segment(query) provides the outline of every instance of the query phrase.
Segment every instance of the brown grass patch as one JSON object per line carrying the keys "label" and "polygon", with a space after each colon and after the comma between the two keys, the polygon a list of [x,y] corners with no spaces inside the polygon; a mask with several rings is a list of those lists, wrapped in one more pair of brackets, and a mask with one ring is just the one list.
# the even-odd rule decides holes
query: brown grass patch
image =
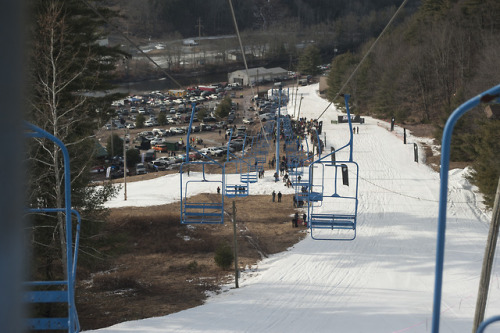
{"label": "brown grass patch", "polygon": [[[106,327],[124,321],[164,315],[202,304],[206,297],[205,292],[218,290],[220,284],[230,282],[233,278],[232,271],[223,271],[214,263],[214,251],[221,242],[233,243],[233,226],[230,218],[226,216],[224,225],[204,225],[188,226],[180,224],[180,211],[179,203],[141,208],[124,208],[112,210],[109,220],[103,233],[98,237],[100,246],[97,250],[110,256],[105,265],[99,265],[102,271],[96,272],[80,270],[80,282],[77,288],[77,307],[81,324],[84,330]],[[286,250],[306,235],[302,228],[296,229],[291,227],[291,216],[294,212],[291,196],[283,196],[283,203],[271,202],[270,196],[253,196],[246,198],[235,198],[236,209],[238,252],[238,265],[241,269],[253,265],[263,257]],[[225,199],[225,210],[231,214],[233,200]],[[192,200],[203,200],[199,196]]]}

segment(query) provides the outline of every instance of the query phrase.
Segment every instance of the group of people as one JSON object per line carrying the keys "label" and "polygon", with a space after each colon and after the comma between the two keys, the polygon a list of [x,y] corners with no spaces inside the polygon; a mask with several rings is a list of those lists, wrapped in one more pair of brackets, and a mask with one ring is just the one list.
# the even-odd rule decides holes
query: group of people
{"label": "group of people", "polygon": [[276,158],[274,155],[272,159],[268,161],[268,166],[272,168],[274,168],[276,162]]}
{"label": "group of people", "polygon": [[[297,211],[292,219],[292,227],[296,228],[298,227],[299,219],[299,214]],[[302,219],[302,225],[307,225],[307,215],[304,213],[303,212]]]}
{"label": "group of people", "polygon": [[[282,193],[279,191],[277,195],[278,202],[281,202],[282,197]],[[276,198],[276,193],[273,189],[272,196],[272,202],[275,202]]]}

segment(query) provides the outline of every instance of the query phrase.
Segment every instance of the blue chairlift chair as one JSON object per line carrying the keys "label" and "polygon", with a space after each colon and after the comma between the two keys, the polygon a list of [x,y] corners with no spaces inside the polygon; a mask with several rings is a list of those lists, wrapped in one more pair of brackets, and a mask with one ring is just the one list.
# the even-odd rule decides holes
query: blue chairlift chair
{"label": "blue chairlift chair", "polygon": [[[306,153],[304,157],[299,160],[299,164],[297,167],[290,169],[288,173],[291,178],[291,183],[295,190],[295,199],[297,203],[303,203],[309,201],[309,180],[305,177],[309,175],[309,173],[304,174],[304,167],[307,161],[309,153],[309,148],[307,138],[305,139],[306,145]],[[313,200],[314,198],[312,195],[311,197]]]}
{"label": "blue chairlift chair", "polygon": [[[232,130],[230,136],[227,146],[227,160],[224,164],[225,175],[224,184],[224,196],[231,198],[238,197],[245,197],[249,195],[249,182],[245,182],[240,178],[244,174],[249,174],[251,169],[250,164],[243,159],[233,154],[229,150],[229,148],[232,137]],[[239,182],[235,182],[230,180],[231,175],[240,175]]]}
{"label": "blue chairlift chair", "polygon": [[[461,116],[481,103],[500,104],[500,85],[498,85],[469,100],[457,108],[450,116],[447,121],[443,131],[441,155],[440,186],[440,194],[438,220],[438,228],[436,252],[435,282],[434,287],[433,313],[431,333],[438,333],[440,321],[443,274],[446,224],[448,184],[451,138],[454,126]],[[477,333],[483,333],[486,327],[495,322],[500,321],[500,316],[495,316],[485,320],[478,326]]]}
{"label": "blue chairlift chair", "polygon": [[[244,183],[256,183],[258,180],[258,173],[260,170],[259,162],[251,158],[245,158],[245,154],[246,134],[242,149],[242,160],[243,160],[248,163],[249,167],[247,172],[242,172],[240,175],[240,181]],[[249,159],[252,162],[248,162]],[[253,164],[250,163],[253,162]]]}
{"label": "blue chairlift chair", "polygon": [[[63,214],[65,219],[66,259],[66,272],[64,272],[65,277],[63,280],[41,281],[30,281],[25,283],[26,291],[24,298],[25,302],[33,305],[53,303],[64,304],[65,310],[65,316],[36,318],[27,318],[26,329],[40,331],[52,331],[54,330],[65,331],[72,333],[80,331],[80,327],[75,302],[75,290],[76,270],[78,254],[81,218],[79,213],[71,208],[71,188],[70,163],[68,150],[60,140],[49,133],[34,125],[27,123],[27,137],[50,140],[61,149],[64,162],[64,182],[65,192],[64,207],[28,209],[29,214],[42,214],[46,215],[55,214]],[[76,222],[74,227],[72,216],[75,216]]]}
{"label": "blue chairlift chair", "polygon": [[[191,118],[188,130],[186,146],[186,160],[181,164],[180,171],[180,192],[181,224],[224,224],[224,166],[207,155],[190,146],[190,138],[194,113],[196,104],[192,104]],[[195,201],[190,198],[191,193],[202,184],[210,184],[211,193],[208,201]],[[190,160],[190,150],[195,151],[201,155],[203,159],[199,161]],[[192,172],[186,177],[190,170],[199,168],[201,166],[201,173],[197,172]],[[209,167],[212,168],[212,173],[209,177],[205,169]]]}
{"label": "blue chairlift chair", "polygon": [[[352,132],[352,126],[348,103],[349,95],[345,95],[345,101],[347,114],[349,121],[350,139],[347,144],[329,154],[323,156],[310,164],[309,171],[308,225],[311,231],[311,235],[313,239],[322,240],[354,240],[356,236],[356,227],[357,219],[359,166],[352,158],[353,141]],[[331,156],[346,148],[349,148],[349,160],[335,161]]]}

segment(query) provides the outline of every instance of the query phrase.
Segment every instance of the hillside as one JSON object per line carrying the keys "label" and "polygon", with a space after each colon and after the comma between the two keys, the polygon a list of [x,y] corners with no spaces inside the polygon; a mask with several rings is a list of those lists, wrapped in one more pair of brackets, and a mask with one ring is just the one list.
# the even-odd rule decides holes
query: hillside
{"label": "hillside", "polygon": [[[166,316],[139,321],[126,322],[97,332],[216,332],[226,331],[237,332],[302,332],[306,331],[331,332],[333,327],[340,332],[428,332],[432,313],[433,285],[439,179],[439,175],[426,165],[413,162],[413,142],[421,144],[430,140],[409,135],[409,145],[404,145],[400,137],[402,128],[397,127],[395,132],[388,131],[386,123],[368,117],[354,138],[354,159],[360,166],[358,236],[351,242],[314,241],[309,236],[287,251],[263,260],[254,269],[243,274],[240,287],[211,297],[204,305]],[[481,262],[490,216],[480,203],[481,198],[476,189],[463,178],[465,170],[450,170],[449,214],[445,266],[441,327],[454,332],[470,331]],[[330,123],[339,114],[331,109],[323,119],[327,146],[338,146],[348,138],[347,125]],[[326,106],[327,102],[320,100],[315,93],[316,85],[299,88],[304,97],[302,104],[304,115],[311,118]],[[500,312],[499,288],[491,286],[486,317]],[[265,182],[256,184],[256,193],[267,191],[272,184]],[[500,267],[495,264],[493,274],[499,274]]]}

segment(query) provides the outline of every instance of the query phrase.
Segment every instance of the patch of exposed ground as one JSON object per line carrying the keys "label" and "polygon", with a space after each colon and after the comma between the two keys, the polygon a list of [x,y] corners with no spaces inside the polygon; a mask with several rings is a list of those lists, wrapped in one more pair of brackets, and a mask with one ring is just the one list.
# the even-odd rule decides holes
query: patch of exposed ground
{"label": "patch of exposed ground", "polygon": [[[102,233],[96,238],[94,251],[100,258],[94,269],[80,269],[77,290],[77,307],[81,324],[83,330],[106,327],[120,322],[169,314],[202,304],[206,298],[206,291],[218,291],[221,284],[231,282],[234,274],[231,270],[223,271],[214,263],[214,251],[220,243],[233,243],[233,227],[229,217],[224,225],[180,225],[179,203],[141,208],[128,208],[114,209]],[[294,212],[291,196],[284,196],[282,203],[272,203],[269,196],[254,196],[244,199],[236,199],[237,215],[238,266],[242,269],[253,266],[263,257],[285,250],[306,236],[304,228],[291,228],[291,216]],[[232,200],[226,200],[225,210],[232,213]],[[89,254],[89,249],[83,250]]]}

